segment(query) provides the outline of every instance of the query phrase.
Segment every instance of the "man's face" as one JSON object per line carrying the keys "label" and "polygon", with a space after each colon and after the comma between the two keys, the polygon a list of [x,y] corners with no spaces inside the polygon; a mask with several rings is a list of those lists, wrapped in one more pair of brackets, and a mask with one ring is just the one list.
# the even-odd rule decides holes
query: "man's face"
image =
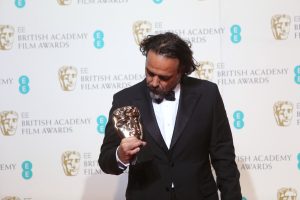
{"label": "man's face", "polygon": [[290,122],[292,118],[292,113],[293,109],[291,105],[287,104],[283,104],[280,108],[278,112],[278,116],[279,120],[280,123],[285,126],[289,125]]}
{"label": "man's face", "polygon": [[68,174],[73,176],[77,174],[79,169],[80,161],[80,157],[78,155],[74,154],[70,154],[68,158],[67,156],[65,163],[66,169]]}
{"label": "man's face", "polygon": [[13,42],[14,31],[13,28],[7,27],[5,27],[5,29],[4,27],[0,33],[0,48],[4,50],[8,50],[12,48]]}
{"label": "man's face", "polygon": [[18,117],[17,115],[13,113],[10,113],[5,116],[3,116],[2,121],[3,134],[6,135],[14,135],[17,128]]}
{"label": "man's face", "polygon": [[164,95],[175,88],[175,87],[179,82],[181,78],[182,75],[179,69],[179,63],[180,65],[179,59],[175,58],[169,58],[162,55],[157,54],[152,51],[149,51],[147,55],[146,64],[146,79],[147,85],[150,90],[151,93],[159,97],[163,96]]}

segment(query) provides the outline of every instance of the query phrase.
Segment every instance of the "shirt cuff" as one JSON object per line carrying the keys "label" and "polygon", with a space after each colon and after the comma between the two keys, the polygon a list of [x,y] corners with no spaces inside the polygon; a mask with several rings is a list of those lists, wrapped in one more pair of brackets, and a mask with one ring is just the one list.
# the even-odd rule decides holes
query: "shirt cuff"
{"label": "shirt cuff", "polygon": [[119,148],[119,146],[116,150],[116,154],[115,152],[117,162],[118,164],[119,169],[124,170],[129,166],[129,163],[125,164],[120,160],[117,153]]}

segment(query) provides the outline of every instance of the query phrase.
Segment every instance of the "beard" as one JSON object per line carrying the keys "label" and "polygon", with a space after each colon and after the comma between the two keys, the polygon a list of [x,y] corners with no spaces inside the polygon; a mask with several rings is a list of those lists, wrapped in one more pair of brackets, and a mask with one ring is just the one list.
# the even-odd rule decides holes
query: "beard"
{"label": "beard", "polygon": [[163,99],[165,95],[165,94],[159,91],[158,91],[155,89],[148,87],[149,88],[150,96],[153,100],[159,99]]}

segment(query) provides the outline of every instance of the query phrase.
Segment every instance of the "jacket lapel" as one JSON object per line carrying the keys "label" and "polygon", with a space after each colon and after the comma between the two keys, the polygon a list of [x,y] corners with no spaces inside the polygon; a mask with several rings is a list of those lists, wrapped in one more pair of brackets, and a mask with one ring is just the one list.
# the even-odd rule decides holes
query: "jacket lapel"
{"label": "jacket lapel", "polygon": [[176,119],[175,125],[171,142],[170,149],[172,149],[179,138],[183,132],[183,130],[191,116],[192,112],[196,109],[194,108],[202,95],[200,90],[195,89],[194,90],[192,85],[190,85],[187,77],[185,77],[181,85],[181,91],[178,110],[177,114]]}
{"label": "jacket lapel", "polygon": [[157,122],[156,119],[153,107],[151,98],[145,81],[141,89],[144,90],[139,93],[139,94],[143,94],[142,96],[138,97],[135,99],[135,103],[138,107],[140,111],[142,124],[143,125],[144,133],[148,131],[149,134],[164,151],[167,151],[168,149],[165,143],[161,133]]}

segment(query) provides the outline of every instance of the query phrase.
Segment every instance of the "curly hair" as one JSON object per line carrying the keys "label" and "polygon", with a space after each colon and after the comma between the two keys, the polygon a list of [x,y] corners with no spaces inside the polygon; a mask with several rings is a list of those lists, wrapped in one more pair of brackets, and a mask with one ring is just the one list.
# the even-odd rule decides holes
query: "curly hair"
{"label": "curly hair", "polygon": [[186,75],[190,74],[194,71],[196,67],[196,63],[194,58],[193,57],[193,53],[191,49],[191,43],[188,41],[186,41],[181,38],[177,35],[173,33],[169,32],[168,32],[156,35],[150,35],[145,38],[140,44],[140,50],[144,56],[148,56],[147,55],[150,50],[156,53],[157,54],[165,56],[171,58],[175,58],[179,59],[181,72]]}

